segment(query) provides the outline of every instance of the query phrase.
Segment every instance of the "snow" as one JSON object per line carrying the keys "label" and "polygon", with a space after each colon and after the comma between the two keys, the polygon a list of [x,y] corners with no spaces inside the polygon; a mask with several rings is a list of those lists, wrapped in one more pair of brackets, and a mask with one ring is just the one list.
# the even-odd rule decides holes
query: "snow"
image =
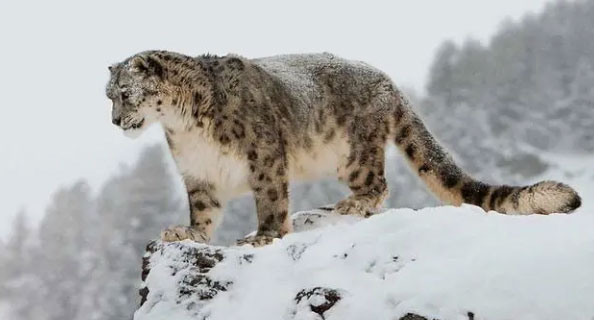
{"label": "snow", "polygon": [[[405,209],[392,209],[366,219],[337,216],[326,211],[298,212],[294,217],[296,232],[265,247],[212,247],[187,241],[164,245],[150,257],[150,272],[145,282],[149,289],[148,300],[135,314],[135,320],[258,319],[398,319],[408,313],[439,319],[467,319],[470,311],[479,319],[563,319],[594,320],[594,231],[594,212],[582,210],[572,215],[526,216],[507,216],[465,205],[461,207],[446,206],[419,210]],[[183,277],[199,271],[182,255],[189,250],[220,252],[222,261],[200,272],[227,287],[211,299],[199,300],[195,296],[179,297],[179,282]],[[296,301],[296,296],[301,290],[319,287],[335,290],[342,298],[320,316],[309,305],[323,305],[324,297],[314,293],[308,303]]]}

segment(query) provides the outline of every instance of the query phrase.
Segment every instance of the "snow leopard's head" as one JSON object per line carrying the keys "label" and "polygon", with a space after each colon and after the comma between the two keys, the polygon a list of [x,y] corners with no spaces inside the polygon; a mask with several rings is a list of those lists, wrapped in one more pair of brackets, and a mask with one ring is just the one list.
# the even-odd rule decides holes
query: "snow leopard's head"
{"label": "snow leopard's head", "polygon": [[144,52],[131,57],[121,63],[115,64],[109,67],[111,75],[106,88],[106,95],[112,102],[112,123],[123,129],[126,135],[134,137],[138,135],[153,122],[157,121],[165,113],[161,110],[164,101],[169,100],[166,94],[167,91],[164,84],[165,70],[163,65],[159,59],[150,53]]}

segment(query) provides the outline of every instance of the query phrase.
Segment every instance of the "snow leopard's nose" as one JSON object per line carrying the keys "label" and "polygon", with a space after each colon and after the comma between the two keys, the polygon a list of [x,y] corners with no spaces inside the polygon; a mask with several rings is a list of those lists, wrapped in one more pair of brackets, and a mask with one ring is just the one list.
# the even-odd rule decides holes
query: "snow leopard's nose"
{"label": "snow leopard's nose", "polygon": [[113,101],[111,116],[112,116],[112,123],[115,125],[119,126],[121,125],[122,115],[121,105],[119,105],[115,102],[117,101]]}

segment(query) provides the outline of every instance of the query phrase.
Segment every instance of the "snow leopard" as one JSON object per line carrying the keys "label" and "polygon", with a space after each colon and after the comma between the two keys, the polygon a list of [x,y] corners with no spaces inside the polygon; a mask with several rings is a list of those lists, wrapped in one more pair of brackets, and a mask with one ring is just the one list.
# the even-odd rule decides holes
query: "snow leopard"
{"label": "snow leopard", "polygon": [[581,205],[581,198],[575,190],[561,182],[545,181],[528,186],[492,185],[475,179],[462,170],[429,131],[404,94],[385,73],[363,62],[348,60],[329,53],[311,54],[293,54],[251,59],[231,54],[223,56],[209,55],[191,56],[168,51],[155,50],[141,52],[109,67],[110,77],[105,93],[112,102],[112,122],[128,135],[137,136],[152,123],[160,123],[173,158],[185,184],[190,211],[190,225],[169,227],[160,233],[162,240],[168,242],[188,239],[204,243],[209,242],[217,225],[221,220],[223,207],[227,201],[250,191],[255,201],[258,221],[257,232],[237,242],[241,244],[266,245],[292,231],[289,215],[289,181],[304,181],[334,176],[348,186],[352,194],[334,205],[333,210],[340,214],[368,216],[379,211],[388,193],[385,175],[386,148],[389,143],[396,145],[413,170],[433,193],[445,203],[457,206],[466,203],[509,215],[570,213]]}

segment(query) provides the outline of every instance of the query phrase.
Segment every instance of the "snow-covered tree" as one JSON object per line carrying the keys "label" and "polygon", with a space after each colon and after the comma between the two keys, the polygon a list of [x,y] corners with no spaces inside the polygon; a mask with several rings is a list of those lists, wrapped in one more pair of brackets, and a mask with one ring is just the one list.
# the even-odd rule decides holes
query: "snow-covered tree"
{"label": "snow-covered tree", "polygon": [[165,163],[162,146],[150,146],[143,151],[137,163],[132,168],[123,168],[122,173],[110,179],[101,190],[95,202],[97,207],[98,223],[93,227],[98,237],[93,249],[98,258],[82,294],[83,298],[75,319],[101,320],[116,319],[129,319],[137,304],[138,290],[140,281],[138,269],[146,244],[152,239],[158,237],[160,230],[179,220],[182,213],[181,205],[184,198],[175,192],[172,176]]}

